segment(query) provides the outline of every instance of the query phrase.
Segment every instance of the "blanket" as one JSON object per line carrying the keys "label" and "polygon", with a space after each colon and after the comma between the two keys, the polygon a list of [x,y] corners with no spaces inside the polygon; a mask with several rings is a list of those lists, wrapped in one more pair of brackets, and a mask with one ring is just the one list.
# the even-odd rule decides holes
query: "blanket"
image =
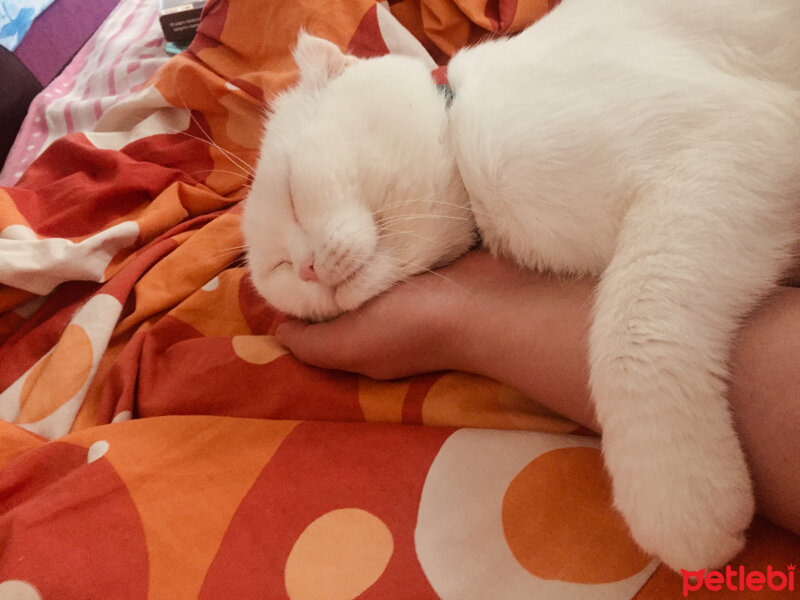
{"label": "blanket", "polygon": [[[92,128],[52,140],[13,187],[0,188],[0,598],[101,598],[482,599],[711,597],[707,586],[687,592],[687,582],[638,550],[612,505],[596,436],[499,383],[464,373],[442,372],[388,382],[301,365],[272,336],[283,317],[256,295],[241,256],[241,207],[262,134],[265,104],[298,77],[290,52],[301,26],[363,58],[398,51],[441,65],[459,48],[488,36],[516,32],[553,8],[549,0],[319,0],[209,0],[191,49],[167,61],[139,91],[106,108]],[[800,540],[758,517],[750,533],[747,549],[730,564],[747,571],[787,570],[800,556]],[[713,597],[743,597],[724,589]]]}
{"label": "blanket", "polygon": [[[121,0],[86,43],[76,52],[69,63],[25,109],[27,114],[0,173],[0,186],[10,186],[16,183],[33,160],[55,140],[69,133],[92,130],[107,109],[138,93],[169,57],[164,51],[165,42],[158,18],[158,6],[148,0]],[[38,52],[31,52],[30,61],[39,67],[41,53],[49,51],[38,46]],[[60,7],[65,0],[61,0],[54,8]]]}

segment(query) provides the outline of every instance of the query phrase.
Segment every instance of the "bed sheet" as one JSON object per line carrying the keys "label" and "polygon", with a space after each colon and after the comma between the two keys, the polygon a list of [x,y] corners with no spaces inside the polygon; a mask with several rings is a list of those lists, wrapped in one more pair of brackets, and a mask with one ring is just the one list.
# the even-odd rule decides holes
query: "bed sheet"
{"label": "bed sheet", "polygon": [[[257,298],[239,254],[241,203],[257,152],[265,103],[297,78],[290,50],[301,26],[363,57],[400,51],[440,65],[458,48],[488,35],[514,32],[553,8],[544,0],[263,1],[210,0],[191,50],[164,63],[143,88],[106,108],[92,128],[54,139],[13,185],[0,191],[0,600],[8,598],[292,598],[458,599],[683,598],[685,581],[637,549],[613,508],[596,437],[497,382],[461,373],[437,373],[388,382],[301,365],[274,340],[274,330],[284,317]],[[800,557],[800,540],[758,517],[744,552],[731,563],[736,570],[790,573],[787,565]],[[701,589],[690,597],[747,597],[746,592]],[[773,596],[795,597],[787,588]]]}
{"label": "bed sheet", "polygon": [[[158,20],[157,3],[152,0],[121,0],[64,69],[34,98],[0,174],[0,186],[12,186],[37,156],[55,140],[73,132],[92,130],[105,110],[140,91],[153,74],[169,59],[164,49],[165,44]],[[30,60],[38,64],[41,58],[37,55]]]}

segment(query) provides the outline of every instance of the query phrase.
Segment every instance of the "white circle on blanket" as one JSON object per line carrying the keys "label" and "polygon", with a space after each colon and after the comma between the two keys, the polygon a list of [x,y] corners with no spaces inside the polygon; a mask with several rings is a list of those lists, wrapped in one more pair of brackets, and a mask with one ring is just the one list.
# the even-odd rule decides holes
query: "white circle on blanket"
{"label": "white circle on blanket", "polygon": [[465,599],[520,600],[534,598],[584,599],[633,597],[660,563],[654,559],[636,574],[618,581],[590,584],[536,576],[520,564],[509,545],[504,532],[503,503],[511,482],[534,460],[553,451],[569,448],[598,449],[597,438],[523,431],[460,429],[450,436],[441,448],[428,471],[421,497],[415,536],[415,546],[420,564],[431,585],[442,600],[461,600]]}
{"label": "white circle on blanket", "polygon": [[112,423],[117,423],[124,422],[132,420],[132,411],[128,410],[124,410],[116,414],[112,419]]}
{"label": "white circle on blanket", "polygon": [[87,458],[87,462],[92,463],[106,454],[110,447],[108,442],[104,440],[99,440],[91,445],[88,451]]}
{"label": "white circle on blanket", "polygon": [[204,285],[203,285],[201,289],[208,292],[213,291],[219,286],[220,281],[218,276],[215,276]]}
{"label": "white circle on blanket", "polygon": [[34,586],[22,580],[9,580],[4,582],[0,583],[0,600],[42,600],[42,597]]}

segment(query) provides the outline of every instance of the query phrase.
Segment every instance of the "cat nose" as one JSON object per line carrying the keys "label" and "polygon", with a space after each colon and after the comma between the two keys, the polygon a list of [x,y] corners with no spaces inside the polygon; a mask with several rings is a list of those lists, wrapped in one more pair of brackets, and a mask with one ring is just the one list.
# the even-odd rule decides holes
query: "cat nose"
{"label": "cat nose", "polygon": [[319,282],[319,278],[316,272],[315,272],[313,260],[307,261],[300,265],[298,270],[298,274],[299,278],[303,281],[308,281]]}

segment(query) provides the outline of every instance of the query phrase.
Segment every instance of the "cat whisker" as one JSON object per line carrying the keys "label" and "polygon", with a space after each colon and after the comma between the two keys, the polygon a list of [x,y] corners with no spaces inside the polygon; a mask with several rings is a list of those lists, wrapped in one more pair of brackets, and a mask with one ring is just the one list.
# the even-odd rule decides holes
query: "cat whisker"
{"label": "cat whisker", "polygon": [[[244,173],[251,177],[254,176],[254,170],[248,163],[231,152],[223,148],[218,144],[212,140],[202,138],[184,131],[178,130],[173,128],[172,132],[176,134],[180,134],[215,148]],[[202,131],[202,127],[198,126]]]}
{"label": "cat whisker", "polygon": [[212,258],[208,258],[197,263],[197,266],[203,266],[212,265],[219,269],[220,273],[228,269],[246,266],[244,257],[234,257],[220,265],[218,260],[212,260]]}
{"label": "cat whisker", "polygon": [[233,246],[225,248],[223,248],[218,251],[222,252],[242,252],[246,250],[247,246],[243,244],[244,245]]}
{"label": "cat whisker", "polygon": [[[381,206],[380,213],[391,212],[394,208],[399,207],[409,209],[416,209],[421,214],[424,212],[428,212],[429,206],[417,206],[423,203],[422,201],[405,201],[398,201],[387,205]],[[457,208],[466,215],[471,214],[470,208],[453,203],[443,201],[433,200],[431,201],[425,201],[424,204],[430,205],[435,204]]]}
{"label": "cat whisker", "polygon": [[429,218],[442,219],[448,219],[462,221],[472,221],[472,219],[468,217],[461,217],[453,215],[441,215],[421,213],[411,213],[413,214],[399,215],[390,217],[386,217],[376,220],[375,224],[379,227],[388,223],[392,224],[413,219],[425,219]]}
{"label": "cat whisker", "polygon": [[[438,199],[435,197],[426,197],[416,200],[401,200],[382,206],[380,211],[385,211],[394,207],[411,205],[415,202],[425,202],[443,206],[447,206],[461,209],[466,213],[470,213],[485,216],[491,218],[497,216],[485,211],[477,210],[471,206],[465,206],[461,204]],[[505,202],[510,203],[507,198]]]}
{"label": "cat whisker", "polygon": [[255,169],[245,161],[231,152],[223,148],[216,143],[194,115],[192,110],[189,106],[182,94],[179,88],[178,93],[184,108],[189,111],[190,119],[204,135],[206,139],[201,138],[185,131],[176,130],[172,128],[174,133],[179,133],[196,140],[207,144],[216,148],[232,163],[246,173],[253,177],[255,173]]}
{"label": "cat whisker", "polygon": [[210,253],[205,258],[212,259],[220,259],[228,257],[233,258],[240,256],[244,254],[246,249],[244,247],[240,248],[233,248],[225,249]]}
{"label": "cat whisker", "polygon": [[[247,181],[251,181],[251,176],[243,173],[238,173],[234,171],[215,169],[206,169],[193,171],[188,175],[193,175],[203,173],[217,173],[228,174],[239,177]],[[248,183],[241,186],[243,187],[253,187]]]}
{"label": "cat whisker", "polygon": [[219,256],[217,257],[226,256],[231,256],[244,253],[246,251],[243,249],[228,249],[226,250],[222,250],[209,255],[212,256]]}
{"label": "cat whisker", "polygon": [[[231,162],[245,173],[247,173],[251,178],[255,178],[255,168],[246,161],[230,151],[224,148],[215,142],[194,117],[192,117],[198,127],[208,139],[209,145],[215,148],[219,151]],[[194,136],[198,139],[202,140],[196,136]]]}
{"label": "cat whisker", "polygon": [[[442,274],[436,270],[426,269],[423,271],[437,276],[445,281],[449,284],[454,286],[462,292],[467,293],[469,292],[468,288],[458,283],[454,280]],[[403,283],[412,286],[418,286],[422,287],[422,285],[415,277],[411,277],[404,280]]]}
{"label": "cat whisker", "polygon": [[415,203],[432,203],[450,206],[462,209],[466,211],[470,210],[469,205],[442,200],[435,194],[431,193],[426,195],[418,196],[414,198],[404,198],[391,203],[384,204],[383,208],[389,208],[400,205],[411,205]]}
{"label": "cat whisker", "polygon": [[[380,239],[384,239],[394,237],[404,236],[408,236],[428,242],[435,243],[439,241],[434,238],[429,236],[425,236],[421,234],[415,232],[398,230],[393,230],[389,228],[385,228],[380,230]],[[387,231],[389,233],[383,233]]]}
{"label": "cat whisker", "polygon": [[[255,170],[248,163],[231,152],[223,148],[210,138],[205,139],[187,132],[171,128],[173,133],[179,134],[216,148],[222,154],[235,166],[241,169],[243,173],[248,175],[248,178],[253,178],[255,174]],[[202,128],[194,117],[191,118],[204,134],[208,135],[206,131]]]}
{"label": "cat whisker", "polygon": [[[414,275],[425,273],[429,273],[436,276],[467,292],[466,288],[452,279],[440,273],[438,270],[429,268],[422,265],[398,258],[390,256],[386,256],[386,258],[404,266],[408,266],[414,268]],[[364,266],[370,263],[370,259],[362,259],[350,257],[344,257],[344,260],[355,262],[361,266]],[[409,278],[403,281],[411,281]]]}

